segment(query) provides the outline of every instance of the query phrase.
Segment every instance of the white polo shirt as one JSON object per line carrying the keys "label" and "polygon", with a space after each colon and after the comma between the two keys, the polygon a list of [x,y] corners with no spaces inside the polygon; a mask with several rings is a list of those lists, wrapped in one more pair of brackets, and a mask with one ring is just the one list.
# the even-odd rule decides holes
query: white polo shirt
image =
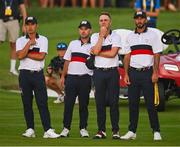
{"label": "white polo shirt", "polygon": [[[104,38],[101,50],[101,52],[109,51],[110,50],[114,47],[118,47],[121,48],[121,40],[119,36],[120,35],[118,35],[114,32],[110,32],[110,34],[105,38]],[[118,54],[113,58],[107,58],[99,56],[95,56],[95,67],[102,68],[118,67],[119,66],[118,55]],[[92,47],[96,45],[97,42],[99,37],[99,33],[94,33],[91,37],[91,41]]]}
{"label": "white polo shirt", "polygon": [[[18,69],[21,70],[23,69],[30,70],[38,71],[44,68],[44,60],[40,61],[34,60],[27,57],[25,58],[21,60],[20,59],[20,64]],[[35,54],[40,53],[46,53],[47,55],[48,51],[48,42],[47,38],[41,35],[38,35],[37,33],[36,38],[36,43],[37,44],[30,46],[29,52],[31,52]],[[24,36],[23,36],[17,39],[16,44],[16,52],[22,50],[25,46],[29,40],[29,39],[28,35]]]}
{"label": "white polo shirt", "polygon": [[131,54],[130,62],[130,66],[136,68],[141,68],[146,67],[153,66],[154,62],[154,54],[159,53],[163,51],[160,40],[159,39],[157,34],[153,31],[147,28],[143,33],[138,33],[135,31],[131,32],[128,36],[126,41],[126,45],[125,46],[126,52]]}
{"label": "white polo shirt", "polygon": [[66,52],[64,56],[64,59],[70,61],[68,68],[67,74],[76,75],[83,75],[87,74],[91,75],[93,74],[92,70],[89,70],[85,64],[86,61],[90,54],[91,47],[91,43],[89,42],[85,44],[82,43],[81,40],[73,40],[75,41],[71,41]]}

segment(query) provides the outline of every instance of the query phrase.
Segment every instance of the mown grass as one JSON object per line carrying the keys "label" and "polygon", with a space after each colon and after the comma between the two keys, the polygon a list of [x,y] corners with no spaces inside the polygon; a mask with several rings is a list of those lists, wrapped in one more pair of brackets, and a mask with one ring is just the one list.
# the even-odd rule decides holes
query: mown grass
{"label": "mown grass", "polygon": [[[75,106],[74,111],[73,120],[69,138],[51,139],[43,139],[42,137],[44,132],[43,131],[39,115],[36,104],[34,102],[35,124],[35,129],[37,137],[32,139],[33,138],[25,138],[20,135],[26,129],[25,122],[23,116],[22,104],[21,101],[20,94],[12,93],[4,90],[0,90],[0,131],[1,129],[0,138],[0,145],[3,146],[7,145],[26,146],[34,146],[32,145],[41,146],[57,145],[60,146],[114,146],[128,146],[126,145],[134,146],[138,146],[142,145],[147,146],[160,146],[180,145],[180,138],[179,134],[180,130],[180,119],[179,115],[180,111],[179,107],[180,105],[180,99],[175,99],[168,102],[167,107],[167,112],[159,113],[159,117],[161,126],[161,132],[163,139],[162,141],[156,142],[153,141],[153,136],[152,131],[149,124],[148,117],[144,103],[143,99],[141,102],[140,109],[140,113],[139,124],[137,132],[137,139],[132,141],[112,140],[111,135],[111,128],[109,116],[109,108],[107,108],[107,139],[101,140],[93,140],[92,137],[96,133],[97,129],[96,118],[96,112],[94,99],[90,100],[89,108],[89,112],[88,129],[90,134],[90,138],[83,139],[79,137],[79,120],[78,105]],[[53,104],[53,98],[49,98],[49,108],[51,115],[52,125],[56,130],[59,134],[62,128],[63,110],[64,109],[63,104]],[[120,131],[121,135],[127,131],[128,121],[128,105],[126,100],[120,100]]]}
{"label": "mown grass", "polygon": [[[138,136],[137,140],[131,141],[116,141],[111,139],[111,129],[109,117],[109,112],[107,118],[107,130],[108,138],[104,140],[93,140],[92,137],[97,131],[96,117],[96,113],[94,100],[90,100],[89,111],[89,127],[88,127],[91,137],[87,139],[81,139],[79,136],[79,129],[78,124],[79,120],[78,113],[78,106],[75,106],[72,126],[71,135],[68,139],[57,139],[53,140],[49,139],[42,139],[43,132],[38,112],[36,105],[34,105],[35,111],[35,121],[37,138],[29,139],[21,137],[21,133],[26,129],[24,120],[20,95],[6,91],[10,89],[18,89],[18,78],[9,74],[9,50],[8,41],[0,45],[0,90],[0,101],[0,145],[4,146],[7,145],[21,145],[25,146],[38,145],[44,146],[53,145],[72,145],[83,146],[87,145],[89,146],[93,145],[112,146],[131,145],[133,146],[146,145],[150,146],[180,145],[179,139],[180,125],[179,126],[180,119],[179,115],[180,111],[180,103],[179,99],[173,100],[168,102],[166,112],[161,113],[159,114],[160,118],[163,141],[159,142],[154,142],[152,139],[152,135],[148,119],[147,113],[142,100],[141,106],[141,110],[138,131]],[[134,28],[132,16],[134,11],[131,9],[117,9],[113,8],[105,9],[91,9],[69,8],[59,9],[61,8],[47,9],[36,8],[28,9],[28,14],[38,17],[39,29],[39,33],[48,37],[49,41],[49,53],[46,59],[46,66],[50,60],[56,53],[55,45],[60,41],[68,43],[73,39],[78,38],[77,27],[79,23],[82,19],[87,19],[91,21],[93,28],[93,32],[98,31],[98,16],[101,11],[109,11],[112,15],[113,22],[112,29],[117,29],[121,28],[132,29]],[[161,30],[165,31],[172,28],[179,28],[180,24],[180,17],[179,12],[175,13],[169,12],[161,12],[158,21],[158,26]],[[57,105],[53,104],[53,99],[49,98],[49,107],[51,114],[53,128],[54,127],[59,133],[62,127],[63,104]],[[128,110],[127,101],[120,100],[120,122],[121,134],[123,134],[127,131],[128,119]]]}

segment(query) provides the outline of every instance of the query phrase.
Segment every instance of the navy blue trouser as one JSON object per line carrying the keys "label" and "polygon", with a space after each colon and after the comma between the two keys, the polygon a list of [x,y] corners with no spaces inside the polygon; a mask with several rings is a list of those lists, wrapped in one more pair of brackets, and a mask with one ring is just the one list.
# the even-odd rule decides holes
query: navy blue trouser
{"label": "navy blue trouser", "polygon": [[33,90],[34,92],[36,101],[39,111],[41,119],[42,124],[45,132],[46,131],[50,128],[51,128],[50,121],[50,115],[49,113],[47,101],[48,99],[45,81],[44,77],[43,70],[42,70],[38,72],[33,72],[26,70],[20,70],[19,81],[19,85],[22,93],[21,94],[24,110],[24,114],[27,126],[27,128],[31,128],[34,129],[34,115],[32,106],[33,100]]}
{"label": "navy blue trouser", "polygon": [[[119,131],[119,74],[117,68],[113,69],[105,70],[104,71],[100,69],[95,69],[94,72],[94,76],[95,94],[96,106],[97,116],[98,130],[101,131],[106,131],[106,109],[107,101],[110,108],[110,114],[112,129],[112,131]],[[108,98],[107,96],[108,93]]]}
{"label": "navy blue trouser", "polygon": [[160,131],[158,116],[154,103],[154,85],[151,78],[152,76],[153,69],[151,68],[145,71],[137,71],[136,69],[130,68],[129,69],[129,76],[131,84],[129,85],[128,90],[129,108],[129,113],[130,121],[129,130],[135,133],[137,128],[139,115],[139,110],[140,94],[142,90],[143,94],[147,109],[151,126],[151,127],[153,130],[154,131]]}
{"label": "navy blue trouser", "polygon": [[79,114],[80,120],[79,127],[80,129],[87,128],[88,114],[89,95],[90,94],[91,86],[91,76],[87,75],[77,76],[79,75],[67,75],[65,83],[65,90],[64,109],[64,116],[63,123],[64,127],[70,129],[72,120],[73,109],[75,102],[77,96],[78,96],[79,102]]}

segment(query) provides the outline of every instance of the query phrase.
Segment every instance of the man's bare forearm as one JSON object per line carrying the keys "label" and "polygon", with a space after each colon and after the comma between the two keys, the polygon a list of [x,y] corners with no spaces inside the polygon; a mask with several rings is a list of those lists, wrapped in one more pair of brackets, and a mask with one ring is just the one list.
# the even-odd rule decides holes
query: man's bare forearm
{"label": "man's bare forearm", "polygon": [[160,58],[160,54],[155,54],[154,57],[154,63],[153,68],[153,72],[158,73],[159,66]]}
{"label": "man's bare forearm", "polygon": [[27,57],[34,60],[40,61],[44,60],[46,53],[29,53],[28,52]]}
{"label": "man's bare forearm", "polygon": [[63,70],[61,76],[65,77],[67,74],[69,63],[69,62],[71,62],[66,60],[64,64]]}
{"label": "man's bare forearm", "polygon": [[127,53],[124,57],[123,63],[124,63],[125,74],[128,74],[128,71],[130,63],[130,52],[128,55]]}
{"label": "man's bare forearm", "polygon": [[31,45],[31,41],[28,41],[24,48],[23,49],[16,52],[18,59],[20,60],[24,59],[27,55],[30,47]]}
{"label": "man's bare forearm", "polygon": [[117,47],[115,47],[110,50],[111,51],[101,52],[97,55],[100,56],[108,58],[113,58],[118,54],[119,48]]}
{"label": "man's bare forearm", "polygon": [[154,11],[156,12],[146,12],[147,16],[154,17],[158,17],[159,13],[159,10]]}
{"label": "man's bare forearm", "polygon": [[20,7],[20,11],[23,18],[23,25],[25,25],[25,20],[27,16],[26,8],[24,4],[21,4]]}
{"label": "man's bare forearm", "polygon": [[92,53],[95,55],[98,55],[101,50],[104,38],[103,40],[103,37],[99,36],[98,40],[96,44],[92,49]]}

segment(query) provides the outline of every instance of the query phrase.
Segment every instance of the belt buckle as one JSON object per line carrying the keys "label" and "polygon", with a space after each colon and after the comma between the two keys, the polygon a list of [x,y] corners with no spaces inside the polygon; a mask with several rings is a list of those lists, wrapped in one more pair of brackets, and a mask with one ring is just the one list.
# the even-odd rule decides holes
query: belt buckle
{"label": "belt buckle", "polygon": [[38,73],[42,70],[30,70],[31,73]]}
{"label": "belt buckle", "polygon": [[146,67],[142,68],[141,67],[141,71],[145,71],[146,69]]}
{"label": "belt buckle", "polygon": [[136,68],[137,71],[142,71],[142,68]]}
{"label": "belt buckle", "polygon": [[12,16],[10,17],[5,17],[3,18],[3,22],[6,22],[14,20],[14,17]]}
{"label": "belt buckle", "polygon": [[148,66],[146,67],[145,68],[144,66],[143,71],[145,71],[149,69],[151,68]]}
{"label": "belt buckle", "polygon": [[108,70],[108,68],[104,68],[101,70],[106,71]]}
{"label": "belt buckle", "polygon": [[151,68],[148,66],[146,67],[140,68],[140,71],[145,71]]}
{"label": "belt buckle", "polygon": [[12,15],[10,18],[9,16],[9,20],[12,20],[10,21],[14,20],[14,18]]}

